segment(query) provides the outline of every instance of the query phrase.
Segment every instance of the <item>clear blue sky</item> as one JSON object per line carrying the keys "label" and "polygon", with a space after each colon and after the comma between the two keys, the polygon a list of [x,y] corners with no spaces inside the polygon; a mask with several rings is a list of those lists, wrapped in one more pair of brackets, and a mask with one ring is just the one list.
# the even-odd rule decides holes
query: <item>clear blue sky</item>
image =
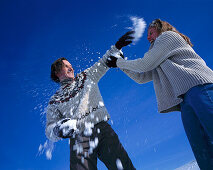
{"label": "clear blue sky", "polygon": [[[0,48],[1,66],[0,71],[2,79],[0,84],[1,106],[0,130],[1,134],[0,147],[0,169],[9,170],[69,170],[69,149],[68,140],[64,140],[57,143],[54,148],[52,160],[47,160],[45,155],[37,155],[39,145],[46,141],[45,132],[45,117],[43,113],[50,96],[54,93],[58,86],[50,81],[50,65],[56,59],[62,56],[68,58],[75,69],[76,73],[90,66],[100,58],[110,46],[115,43],[120,36],[126,32],[128,27],[132,24],[128,17],[133,16],[143,17],[146,22],[150,23],[153,19],[160,18],[169,22],[181,32],[190,37],[196,51],[206,62],[209,67],[213,69],[213,53],[212,49],[213,41],[212,27],[213,15],[212,9],[213,5],[213,0],[164,0],[160,1],[146,0],[89,0],[80,0],[76,1],[70,0],[33,0],[15,0],[0,0]],[[142,170],[151,170],[155,169],[162,170],[174,169],[194,159],[192,152],[184,132],[179,111],[168,114],[158,114],[156,100],[152,82],[142,85],[137,84],[118,69],[112,69],[100,81],[99,86],[106,105],[113,121],[112,127],[117,133],[121,141],[137,169]],[[127,47],[123,49],[125,56],[131,59],[142,57],[149,47],[146,37],[147,29],[140,41],[134,46]],[[98,167],[102,170],[106,169],[102,163],[98,162]]]}

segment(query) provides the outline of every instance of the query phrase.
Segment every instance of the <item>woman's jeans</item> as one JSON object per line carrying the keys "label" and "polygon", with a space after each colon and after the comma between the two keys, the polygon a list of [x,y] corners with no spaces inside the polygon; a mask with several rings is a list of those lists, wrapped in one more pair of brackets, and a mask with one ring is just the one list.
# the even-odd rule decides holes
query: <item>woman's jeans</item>
{"label": "woman's jeans", "polygon": [[185,130],[187,136],[196,159],[200,169],[205,170],[213,170],[213,84],[205,84],[203,85],[199,85],[192,88],[184,95],[184,100],[181,104],[181,114],[183,123]]}

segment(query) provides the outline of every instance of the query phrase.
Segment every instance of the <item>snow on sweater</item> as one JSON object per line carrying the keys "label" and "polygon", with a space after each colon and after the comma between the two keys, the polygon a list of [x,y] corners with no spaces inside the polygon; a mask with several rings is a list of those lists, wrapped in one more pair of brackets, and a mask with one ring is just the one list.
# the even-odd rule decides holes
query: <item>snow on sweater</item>
{"label": "snow on sweater", "polygon": [[207,66],[205,62],[191,47],[179,34],[171,31],[166,31],[161,34],[155,41],[147,53],[145,53],[144,57],[135,60],[131,60],[117,59],[117,66],[123,71],[131,78],[138,83],[145,83],[153,80],[155,92],[157,97],[158,111],[161,113],[165,113],[173,111],[180,111],[180,106],[179,104],[183,101],[181,96],[187,92],[191,88],[195,86],[200,84],[213,83],[213,71]]}
{"label": "snow on sweater", "polygon": [[98,83],[102,76],[107,72],[109,68],[105,65],[106,58],[115,53],[121,53],[121,51],[112,46],[111,49],[106,52],[102,59],[101,59],[92,66],[76,76],[74,80],[70,79],[65,80],[61,82],[61,85],[59,89],[51,98],[48,105],[46,115],[46,135],[50,140],[54,141],[58,141],[60,138],[53,133],[53,129],[59,121],[65,118],[69,118],[77,120],[77,127],[80,134],[85,130],[85,126],[92,124],[94,125],[102,121],[106,121],[110,119],[110,115],[109,115],[105,106],[104,105],[102,97],[99,90]]}

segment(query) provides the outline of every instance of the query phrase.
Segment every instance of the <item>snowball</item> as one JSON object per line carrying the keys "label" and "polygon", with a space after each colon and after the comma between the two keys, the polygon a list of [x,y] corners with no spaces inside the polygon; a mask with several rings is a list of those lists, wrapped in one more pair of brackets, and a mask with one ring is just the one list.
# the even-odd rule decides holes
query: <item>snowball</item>
{"label": "snowball", "polygon": [[130,18],[133,23],[133,27],[130,28],[136,32],[132,35],[134,38],[133,43],[135,44],[142,36],[144,32],[146,27],[146,23],[143,18],[135,17],[131,16],[133,17],[130,17]]}

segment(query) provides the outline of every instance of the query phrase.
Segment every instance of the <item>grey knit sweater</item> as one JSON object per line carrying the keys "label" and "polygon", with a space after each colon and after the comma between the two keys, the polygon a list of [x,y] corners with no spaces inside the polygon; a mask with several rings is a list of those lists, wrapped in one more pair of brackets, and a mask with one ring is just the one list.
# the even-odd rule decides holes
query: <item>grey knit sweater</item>
{"label": "grey knit sweater", "polygon": [[186,93],[189,89],[196,85],[208,83],[213,83],[213,71],[208,67],[204,61],[179,34],[171,31],[166,31],[161,34],[155,41],[152,45],[147,53],[145,53],[144,57],[135,60],[131,60],[117,59],[117,66],[123,70],[128,76],[138,83],[145,83],[153,80],[155,92],[156,93],[158,108],[159,112],[164,113],[174,111],[180,111],[180,105],[179,105],[182,101],[182,95]]}
{"label": "grey knit sweater", "polygon": [[110,117],[105,106],[104,105],[103,100],[98,87],[98,83],[102,76],[107,72],[109,68],[105,65],[106,58],[115,53],[119,53],[121,52],[112,45],[111,49],[106,52],[102,59],[101,59],[91,67],[87,69],[81,73],[77,75],[75,79],[66,80],[62,82],[60,88],[51,98],[48,105],[46,113],[46,136],[51,140],[55,142],[61,139],[53,133],[53,129],[59,121],[65,118],[69,118],[77,120],[77,127],[80,133],[84,132],[85,127],[85,123],[94,125],[102,121],[107,121]]}

